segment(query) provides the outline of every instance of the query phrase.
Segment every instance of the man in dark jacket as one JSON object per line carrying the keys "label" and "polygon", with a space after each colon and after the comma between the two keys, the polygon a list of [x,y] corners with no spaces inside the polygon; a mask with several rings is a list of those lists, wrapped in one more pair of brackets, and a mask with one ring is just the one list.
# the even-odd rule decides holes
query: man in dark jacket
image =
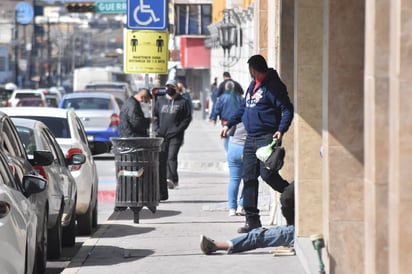
{"label": "man in dark jacket", "polygon": [[223,94],[225,90],[225,86],[228,81],[232,81],[234,84],[234,91],[241,95],[245,94],[244,93],[244,91],[240,84],[236,81],[231,78],[231,74],[229,72],[225,71],[223,74],[223,79],[224,79],[219,85],[217,93],[217,97],[218,97]]}
{"label": "man in dark jacket", "polygon": [[150,124],[150,118],[145,117],[144,113],[142,109],[141,103],[148,103],[152,97],[148,89],[142,88],[134,95],[128,98],[124,103],[121,108],[120,113],[120,133],[121,137],[149,137],[148,131]]}
{"label": "man in dark jacket", "polygon": [[229,120],[227,124],[222,130],[221,135],[226,136],[229,128],[242,121],[247,131],[247,138],[245,142],[243,156],[244,161],[243,178],[244,186],[243,191],[244,203],[244,207],[246,214],[246,222],[244,227],[239,228],[238,233],[246,233],[253,229],[261,226],[259,211],[257,207],[258,197],[258,179],[259,175],[273,189],[282,193],[285,187],[289,185],[287,181],[283,179],[277,171],[270,171],[265,168],[264,164],[257,159],[256,154],[256,150],[271,143],[272,139],[276,138],[281,141],[284,133],[287,131],[292,121],[294,108],[288,96],[286,87],[279,77],[277,72],[273,69],[268,67],[266,61],[262,55],[253,55],[248,61],[250,73],[253,79],[248,88],[246,94],[245,101],[242,106]]}
{"label": "man in dark jacket", "polygon": [[[192,119],[191,110],[190,106],[187,100],[183,98],[181,94],[177,90],[177,84],[175,80],[168,80],[166,84],[166,95],[158,98],[154,108],[154,113],[153,128],[158,137],[164,137],[160,155],[160,164],[166,164],[167,170],[167,179],[166,177],[167,186],[171,189],[175,188],[178,184],[179,179],[177,170],[178,166],[178,153],[183,143],[185,131],[189,125]],[[162,188],[163,183],[161,180],[160,187]]]}

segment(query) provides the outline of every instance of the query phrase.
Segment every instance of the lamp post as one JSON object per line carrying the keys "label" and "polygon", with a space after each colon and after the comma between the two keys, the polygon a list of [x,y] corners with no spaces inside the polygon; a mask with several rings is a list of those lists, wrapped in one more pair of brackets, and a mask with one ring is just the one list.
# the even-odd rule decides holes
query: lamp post
{"label": "lamp post", "polygon": [[[231,55],[231,49],[234,45],[237,48],[242,46],[242,30],[240,26],[241,23],[236,16],[235,12],[231,9],[223,9],[223,20],[216,27],[220,46],[221,46],[224,52],[224,57],[222,62],[222,66],[226,68],[234,65],[239,60],[240,56],[240,51],[235,51],[235,55]],[[237,21],[236,24],[232,21],[232,16]]]}

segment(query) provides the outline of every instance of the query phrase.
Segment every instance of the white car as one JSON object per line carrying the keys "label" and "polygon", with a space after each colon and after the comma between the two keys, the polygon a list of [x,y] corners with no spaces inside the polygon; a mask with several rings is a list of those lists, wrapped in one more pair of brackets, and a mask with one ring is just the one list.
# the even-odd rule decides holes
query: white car
{"label": "white car", "polygon": [[7,106],[9,107],[13,107],[17,106],[20,99],[33,98],[38,98],[42,100],[40,101],[46,102],[46,98],[44,93],[42,91],[30,89],[15,89],[8,100]]}
{"label": "white car", "polygon": [[70,170],[76,182],[77,188],[77,202],[76,206],[77,224],[77,231],[79,235],[90,235],[93,228],[97,226],[97,211],[98,177],[96,165],[92,155],[106,153],[109,149],[104,142],[92,141],[88,141],[86,134],[81,121],[73,110],[62,109],[45,107],[46,108],[33,108],[27,107],[25,108],[1,108],[1,111],[5,112],[11,117],[18,117],[38,120],[44,123],[52,131],[66,158],[70,158],[72,154],[84,153],[86,160],[82,165],[71,165]]}
{"label": "white car", "polygon": [[11,173],[12,164],[10,164],[2,151],[0,151],[0,249],[3,253],[0,257],[1,273],[33,273],[34,269],[36,254],[36,231],[38,223],[37,218],[35,205],[27,199],[31,194],[43,191],[46,189],[47,182],[39,176],[29,175],[23,176],[23,186],[17,183]]}

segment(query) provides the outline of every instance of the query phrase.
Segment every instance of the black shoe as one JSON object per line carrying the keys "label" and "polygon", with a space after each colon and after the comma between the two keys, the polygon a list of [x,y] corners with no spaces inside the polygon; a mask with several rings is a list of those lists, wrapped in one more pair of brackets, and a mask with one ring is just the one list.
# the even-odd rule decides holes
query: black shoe
{"label": "black shoe", "polygon": [[173,189],[177,186],[172,180],[168,179],[167,180],[167,185],[169,189]]}
{"label": "black shoe", "polygon": [[114,208],[115,213],[116,212],[124,211],[127,210],[128,207],[118,207],[120,206]]}
{"label": "black shoe", "polygon": [[255,222],[251,223],[246,222],[244,226],[239,228],[237,232],[240,233],[247,233],[254,229],[262,226],[260,222],[259,220],[259,222]]}

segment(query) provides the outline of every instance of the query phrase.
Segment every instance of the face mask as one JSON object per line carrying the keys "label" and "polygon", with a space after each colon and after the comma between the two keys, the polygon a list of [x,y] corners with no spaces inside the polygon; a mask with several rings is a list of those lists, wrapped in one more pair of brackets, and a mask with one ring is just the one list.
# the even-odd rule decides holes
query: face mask
{"label": "face mask", "polygon": [[176,94],[176,90],[172,88],[168,88],[166,91],[166,93],[170,96],[174,96]]}

